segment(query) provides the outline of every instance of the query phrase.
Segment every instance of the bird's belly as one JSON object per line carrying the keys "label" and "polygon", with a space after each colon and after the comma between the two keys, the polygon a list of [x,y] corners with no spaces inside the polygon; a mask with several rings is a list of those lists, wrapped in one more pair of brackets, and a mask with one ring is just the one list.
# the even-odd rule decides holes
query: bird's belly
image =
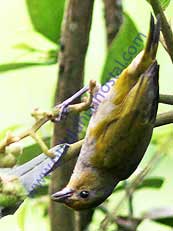
{"label": "bird's belly", "polygon": [[[107,128],[105,133],[103,131],[101,136],[95,141],[95,146],[90,153],[90,157],[89,162],[95,167],[108,169],[108,171],[112,171],[115,176],[120,180],[125,179],[131,175],[138,165],[142,158],[146,150],[152,134],[153,126],[146,124],[140,124],[138,120],[137,120],[132,123],[126,121],[130,121],[133,122],[129,119],[130,115],[128,115],[126,119],[126,116],[117,122],[110,124],[110,129]],[[92,140],[88,139],[88,145]]]}

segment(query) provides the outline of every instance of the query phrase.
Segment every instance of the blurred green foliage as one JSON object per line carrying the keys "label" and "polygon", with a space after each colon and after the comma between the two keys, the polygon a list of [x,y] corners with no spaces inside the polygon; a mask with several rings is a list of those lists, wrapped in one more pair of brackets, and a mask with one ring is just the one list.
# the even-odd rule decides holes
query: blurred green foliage
{"label": "blurred green foliage", "polygon": [[[57,65],[49,65],[57,63],[58,42],[60,38],[60,30],[63,14],[64,4],[65,0],[46,0],[4,1],[0,0],[1,4],[1,12],[3,19],[0,23],[2,35],[0,39],[1,44],[0,47],[1,54],[0,61],[0,73],[1,123],[0,127],[2,131],[0,137],[1,139],[8,130],[12,130],[31,125],[33,121],[30,119],[29,114],[35,106],[48,110],[52,105],[56,81],[57,79]],[[126,13],[124,18],[124,22],[118,35],[114,40],[110,48],[107,50],[103,9],[103,4],[100,0],[96,0],[90,37],[90,42],[86,59],[85,74],[85,83],[88,83],[89,79],[95,79],[98,81],[105,82],[115,65],[114,59],[119,60],[127,67],[128,63],[124,63],[122,59],[122,53],[126,51],[132,44],[139,32],[147,34],[151,9],[149,4],[145,1],[131,0],[123,0],[123,6]],[[170,142],[169,149],[165,148],[165,158],[142,184],[138,188],[134,195],[133,202],[135,216],[142,216],[143,212],[150,214],[153,208],[164,207],[168,207],[162,215],[162,218],[156,215],[150,220],[144,221],[139,227],[139,231],[156,231],[160,230],[165,231],[170,231],[170,226],[172,226],[173,215],[170,211],[170,207],[173,207],[172,198],[173,189],[172,186],[172,164],[173,158],[172,153],[173,149]],[[48,197],[44,196],[38,198],[26,200],[19,209],[15,215],[4,218],[0,221],[0,228],[7,231],[12,229],[18,231],[19,229],[23,231],[34,230],[49,230],[47,211],[48,205]],[[158,60],[161,65],[160,84],[160,90],[164,93],[169,93],[173,92],[173,86],[172,81],[173,71],[172,64],[167,54],[160,45],[158,55]],[[162,128],[157,128],[154,133],[152,143],[149,148],[140,167],[145,165],[152,154],[162,146],[166,142],[167,138],[172,137],[172,126],[169,125]],[[25,144],[24,154],[19,160],[21,164],[32,158],[40,152],[39,147],[28,140]],[[121,198],[124,191],[124,185],[120,184],[117,188],[116,192],[107,200],[106,205],[110,210],[114,208]],[[97,230],[100,222],[105,215],[97,208],[89,230]],[[173,4],[170,0],[160,0],[168,19],[172,16]],[[41,129],[41,133],[49,143],[51,127],[47,126]],[[127,203],[121,207],[121,214],[127,214]],[[171,107],[161,105],[158,111],[169,110]],[[141,43],[137,53],[142,49],[144,43]],[[115,225],[109,227],[108,231],[114,230]],[[47,189],[45,185],[43,195]]]}
{"label": "blurred green foliage", "polygon": [[[141,35],[136,26],[134,22],[130,17],[128,14],[124,14],[123,24],[122,25],[118,34],[113,41],[110,47],[109,47],[105,63],[102,76],[101,79],[101,83],[103,84],[109,80],[111,78],[119,75],[122,71],[125,68],[130,64],[133,59],[143,48],[143,40],[144,36]],[[129,54],[130,48],[132,48],[132,55]]]}
{"label": "blurred green foliage", "polygon": [[26,0],[26,5],[27,3],[28,10],[34,29],[45,36],[49,39],[57,44],[60,38],[60,34],[62,18],[63,18],[65,0],[57,0],[59,1],[51,0],[40,0],[42,1],[34,0]]}
{"label": "blurred green foliage", "polygon": [[[161,7],[165,10],[168,6],[169,5],[171,0],[159,0]],[[150,4],[150,0],[146,0],[149,2]]]}

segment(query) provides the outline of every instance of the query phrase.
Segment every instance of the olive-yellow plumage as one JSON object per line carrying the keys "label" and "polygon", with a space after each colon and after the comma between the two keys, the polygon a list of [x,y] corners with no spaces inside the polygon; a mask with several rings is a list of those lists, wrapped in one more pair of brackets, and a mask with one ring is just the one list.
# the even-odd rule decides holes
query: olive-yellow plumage
{"label": "olive-yellow plumage", "polygon": [[132,62],[120,75],[111,89],[92,116],[88,127],[83,146],[82,147],[72,175],[66,187],[52,196],[53,200],[64,203],[70,207],[77,210],[95,207],[104,201],[112,192],[118,182],[127,178],[133,173],[141,160],[147,148],[151,138],[157,112],[159,92],[158,79],[159,68],[155,59],[158,45],[160,30],[160,20],[158,19],[155,26],[153,17],[151,16],[150,29],[145,49],[135,58]]}

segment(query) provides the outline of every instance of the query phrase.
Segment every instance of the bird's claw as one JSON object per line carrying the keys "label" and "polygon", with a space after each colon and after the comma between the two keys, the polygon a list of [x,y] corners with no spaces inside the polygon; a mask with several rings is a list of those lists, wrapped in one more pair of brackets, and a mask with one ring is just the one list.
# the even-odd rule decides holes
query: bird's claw
{"label": "bird's claw", "polygon": [[68,108],[68,104],[64,104],[60,106],[60,110],[58,116],[52,119],[52,122],[56,123],[62,120],[63,119],[65,119],[69,111]]}

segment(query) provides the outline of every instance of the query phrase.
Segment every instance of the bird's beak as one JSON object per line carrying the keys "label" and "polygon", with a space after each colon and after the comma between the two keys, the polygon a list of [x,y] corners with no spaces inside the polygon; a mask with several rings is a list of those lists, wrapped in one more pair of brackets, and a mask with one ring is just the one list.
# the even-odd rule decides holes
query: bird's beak
{"label": "bird's beak", "polygon": [[57,202],[61,202],[61,203],[65,202],[65,201],[67,198],[72,196],[74,192],[74,190],[67,188],[62,189],[61,191],[57,192],[52,195],[51,194],[51,199]]}

